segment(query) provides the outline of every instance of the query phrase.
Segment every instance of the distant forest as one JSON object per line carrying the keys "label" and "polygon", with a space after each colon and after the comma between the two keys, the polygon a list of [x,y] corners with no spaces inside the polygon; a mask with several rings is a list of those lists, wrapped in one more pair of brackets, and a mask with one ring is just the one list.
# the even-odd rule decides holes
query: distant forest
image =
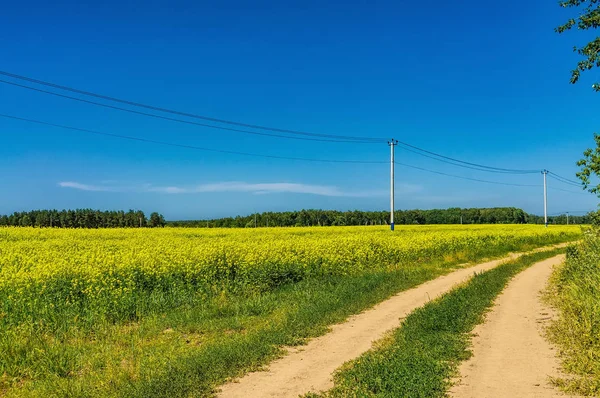
{"label": "distant forest", "polygon": [[153,212],[148,219],[143,211],[128,210],[127,212],[123,211],[103,211],[88,209],[79,209],[75,210],[37,210],[26,212],[16,212],[10,215],[4,215],[0,216],[0,226],[23,226],[46,227],[71,228],[117,228],[164,227],[166,223],[164,218],[160,213]]}
{"label": "distant forest", "polygon": [[[173,227],[232,228],[259,227],[322,226],[388,225],[389,221],[389,211],[357,211],[305,210],[289,212],[268,212],[249,215],[207,220],[166,221],[162,215],[155,212],[146,217],[143,211],[136,210],[122,211],[103,211],[88,209],[78,209],[76,210],[37,210],[26,212],[16,212],[10,215],[0,215],[0,226],[22,226],[72,228],[148,228],[169,226]],[[543,216],[531,215],[518,208],[507,207],[505,208],[478,208],[466,209],[454,208],[439,210],[417,210],[395,211],[395,223],[399,225],[440,224],[544,224]],[[569,216],[569,224],[590,224],[593,219],[589,216]],[[567,224],[566,215],[549,217],[549,224]]]}
{"label": "distant forest", "polygon": [[[343,212],[330,210],[303,210],[290,212],[272,212],[258,213],[246,216],[241,216],[207,220],[169,221],[166,225],[176,227],[208,227],[215,228],[219,227],[228,228],[302,226],[345,226],[368,225],[387,225],[389,221],[389,211],[347,211]],[[531,215],[518,208],[505,207],[503,208],[480,208],[462,209],[458,208],[427,210],[400,210],[395,212],[395,221],[396,225],[433,224],[544,224],[544,216]],[[591,224],[591,216],[569,216],[569,224]],[[566,214],[548,218],[549,224],[567,224]]]}

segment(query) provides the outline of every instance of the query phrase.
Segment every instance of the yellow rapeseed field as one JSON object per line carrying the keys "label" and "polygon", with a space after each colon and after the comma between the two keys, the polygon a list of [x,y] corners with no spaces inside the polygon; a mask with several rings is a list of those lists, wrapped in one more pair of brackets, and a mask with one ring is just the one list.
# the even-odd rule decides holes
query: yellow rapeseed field
{"label": "yellow rapeseed field", "polygon": [[493,226],[427,226],[400,227],[394,234],[383,227],[284,228],[272,229],[124,229],[84,230],[9,228],[0,228],[0,293],[19,308],[24,300],[41,301],[45,295],[70,303],[100,299],[105,304],[112,301],[111,308],[118,309],[119,301],[140,291],[161,289],[166,291],[175,285],[191,285],[206,289],[214,287],[242,287],[246,289],[266,289],[278,284],[317,275],[347,275],[377,269],[399,266],[461,253],[465,255],[495,248],[516,247],[526,244],[536,245],[563,240],[565,236],[579,234],[579,227],[550,227],[519,225]]}
{"label": "yellow rapeseed field", "polygon": [[215,385],[242,370],[264,363],[275,354],[277,346],[294,344],[299,340],[322,333],[328,325],[365,308],[394,293],[448,272],[456,264],[576,239],[581,235],[580,227],[521,225],[451,226],[399,226],[394,234],[384,227],[335,227],[232,229],[104,229],[98,230],[19,228],[0,228],[0,396],[174,396],[207,395]]}

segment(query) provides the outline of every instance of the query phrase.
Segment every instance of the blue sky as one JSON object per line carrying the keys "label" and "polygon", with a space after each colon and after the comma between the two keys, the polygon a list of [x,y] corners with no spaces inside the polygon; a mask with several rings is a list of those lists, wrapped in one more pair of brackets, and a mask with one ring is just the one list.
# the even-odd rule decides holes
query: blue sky
{"label": "blue sky", "polygon": [[[223,119],[318,133],[395,138],[444,155],[497,167],[525,169],[548,169],[573,180],[582,151],[592,145],[593,132],[598,131],[600,96],[592,91],[591,84],[600,79],[600,71],[585,72],[580,85],[569,85],[569,73],[578,59],[571,49],[591,36],[575,32],[559,37],[552,29],[572,15],[552,0],[488,2],[331,1],[109,2],[14,2],[4,5],[0,18],[1,70],[125,99]],[[306,208],[383,210],[389,207],[389,166],[385,164],[330,164],[236,156],[103,137],[0,118],[0,213],[42,208],[138,209],[161,212],[169,219],[200,218]],[[100,131],[188,145],[281,156],[353,160],[388,161],[388,146],[290,140],[220,131],[123,113],[0,83],[0,113]],[[397,166],[397,209],[463,207],[516,206],[537,214],[543,211],[542,188],[500,186],[456,179]],[[456,167],[398,149],[397,160],[416,166],[472,178],[523,184],[542,184],[541,174],[519,176],[487,173]],[[593,196],[550,189],[549,213],[594,209],[598,200]],[[578,191],[573,187],[550,180],[550,187]]]}

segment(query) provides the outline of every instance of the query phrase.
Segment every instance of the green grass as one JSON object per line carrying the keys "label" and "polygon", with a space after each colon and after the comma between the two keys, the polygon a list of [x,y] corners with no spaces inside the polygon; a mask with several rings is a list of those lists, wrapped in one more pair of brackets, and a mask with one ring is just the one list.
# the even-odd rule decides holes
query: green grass
{"label": "green grass", "polygon": [[178,307],[164,310],[159,296],[147,297],[158,302],[146,304],[150,309],[137,319],[125,322],[104,321],[90,324],[77,318],[77,314],[59,314],[51,321],[24,322],[15,327],[5,328],[0,335],[0,396],[81,397],[123,396],[132,397],[179,397],[211,395],[216,387],[230,378],[260,367],[281,354],[281,347],[301,344],[308,338],[324,334],[328,327],[393,295],[450,271],[459,263],[504,255],[509,251],[531,249],[532,245],[513,246],[507,247],[491,246],[478,252],[462,253],[390,271],[379,271],[347,276],[322,276],[280,286],[271,291],[248,294],[226,291],[208,296],[204,293],[194,297],[193,293]]}
{"label": "green grass", "polygon": [[551,338],[560,348],[563,368],[567,375],[554,381],[566,392],[583,395],[596,396],[600,395],[600,236],[597,235],[598,231],[590,231],[579,245],[570,247],[567,253],[567,261],[563,266],[557,269],[553,275],[550,288],[547,295],[551,303],[559,309],[560,315],[558,319],[552,326],[549,334]]}
{"label": "green grass", "polygon": [[[136,323],[121,326],[101,325],[92,340],[86,331],[77,336],[72,329],[64,339],[39,340],[36,330],[29,330],[28,339],[21,333],[22,344],[14,345],[15,339],[8,336],[0,336],[0,345],[5,368],[28,369],[32,382],[25,384],[22,389],[9,391],[15,395],[62,396],[109,396],[113,395],[137,397],[180,396],[205,396],[227,378],[255,368],[280,354],[280,346],[301,344],[306,338],[323,334],[327,327],[388,297],[395,292],[412,287],[441,274],[442,270],[437,267],[421,267],[386,273],[382,272],[367,275],[338,278],[333,277],[302,281],[256,297],[221,296],[204,303],[155,316],[148,316]],[[106,377],[112,383],[103,383]]]}
{"label": "green grass", "polygon": [[[381,342],[379,346],[345,365],[334,377],[335,387],[319,396],[327,397],[445,397],[451,384],[451,378],[456,376],[459,363],[472,355],[469,349],[473,328],[478,324],[483,322],[485,313],[489,310],[498,294],[502,291],[513,276],[536,262],[556,255],[565,250],[558,249],[524,256],[515,261],[509,262],[482,274],[478,274],[467,283],[436,300],[415,311],[404,320],[402,326]],[[307,396],[316,397],[320,395],[310,394]]]}

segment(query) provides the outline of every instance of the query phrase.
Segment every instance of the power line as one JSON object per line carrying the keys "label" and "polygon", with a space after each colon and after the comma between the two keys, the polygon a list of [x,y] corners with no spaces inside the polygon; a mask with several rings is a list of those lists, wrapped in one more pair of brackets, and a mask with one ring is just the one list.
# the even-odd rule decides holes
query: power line
{"label": "power line", "polygon": [[566,184],[572,185],[573,186],[582,187],[582,183],[578,182],[568,179],[550,171],[549,170],[548,174],[555,179]]}
{"label": "power line", "polygon": [[[45,81],[3,71],[0,71],[1,75],[42,85],[93,97],[157,111],[216,122],[242,126],[252,128],[287,133],[329,138],[336,142],[369,143],[384,142],[384,138],[360,137],[310,133],[236,122],[230,120],[214,118],[145,104],[103,95]],[[451,161],[446,163],[481,171],[521,174],[537,173],[537,170],[508,169],[489,166],[464,161],[436,153],[404,142],[400,142],[403,146],[416,150],[418,154],[440,161]],[[11,82],[0,80],[1,83],[10,84],[19,87],[44,93],[100,106],[167,120],[199,125],[204,127],[228,130],[222,127],[188,122],[178,119],[163,117],[157,115],[140,112],[86,100],[80,98],[64,95]],[[293,138],[288,136],[260,133],[234,129],[228,129],[230,131],[284,138]]]}
{"label": "power line", "polygon": [[270,155],[236,151],[224,150],[174,143],[130,136],[110,133],[87,129],[57,124],[31,119],[18,117],[4,114],[0,114],[0,117],[17,120],[64,129],[88,133],[98,135],[143,142],[161,145],[191,149],[210,152],[248,156],[276,159],[328,163],[373,164],[386,164],[389,162],[383,161],[340,160],[334,159],[319,159]]}
{"label": "power line", "polygon": [[[472,178],[451,174],[428,169],[399,162],[396,161],[395,164],[406,167],[427,172],[440,175],[461,179],[471,181],[492,184],[509,186],[524,187],[531,187],[540,188],[544,185],[536,184],[523,184],[507,183],[495,181],[485,180]],[[571,193],[587,195],[587,192],[580,192],[567,190],[559,188],[552,187],[548,187],[548,189]]]}
{"label": "power line", "polygon": [[[558,175],[555,173],[548,171],[548,175],[555,180],[563,183],[567,185],[573,186],[578,188],[582,188],[582,184],[576,182],[572,180],[567,179]],[[551,189],[566,192],[580,194],[585,195],[589,195],[589,192],[585,191],[579,191],[577,192],[559,188],[553,187],[549,187],[549,189]]]}
{"label": "power line", "polygon": [[[160,145],[210,152],[275,159],[312,162],[331,163],[358,164],[386,164],[389,162],[383,161],[341,160],[337,159],[321,159],[297,157],[291,157],[261,154],[237,151],[223,150],[169,142],[149,139],[105,132],[53,123],[27,118],[9,115],[0,113],[0,117],[69,130],[82,132],[96,135]],[[541,187],[541,185],[508,183],[471,178],[442,172],[395,161],[394,163],[401,166],[444,176],[477,182],[499,185],[521,187]],[[584,192],[576,192],[553,187],[549,187],[549,189],[578,194],[587,194]]]}
{"label": "power line", "polygon": [[227,131],[256,135],[310,141],[330,142],[341,143],[349,143],[374,144],[378,142],[365,142],[350,140],[339,140],[319,138],[312,138],[289,136],[268,133],[251,131],[231,128],[195,122],[147,113],[115,106],[57,93],[23,85],[16,83],[3,80],[0,79],[0,83],[3,83],[55,96],[59,97],[112,109],[145,116],[192,125]]}
{"label": "power line", "polygon": [[[3,80],[0,82],[22,88],[85,103],[145,116],[171,121],[215,129],[255,135],[302,140],[329,142],[376,143],[384,139],[369,137],[359,137],[311,133],[236,122],[229,120],[208,117],[140,103],[94,93],[2,71],[0,71],[1,75],[42,85],[93,97],[157,111],[216,122],[247,127],[251,128],[320,138],[295,137],[291,136],[244,130],[188,121],[134,110],[101,103],[58,93]],[[512,169],[495,167],[464,161],[443,155],[400,141],[405,150],[445,163],[460,167],[481,171],[512,174],[528,174],[537,173],[537,170]],[[20,118],[17,119],[58,127],[119,138],[187,148],[237,154],[251,156],[260,156],[274,158],[283,158],[299,160],[337,162],[329,160],[283,157],[272,155],[264,155],[233,151],[215,150],[208,148],[190,146],[121,135],[76,128],[31,120]],[[529,186],[525,184],[511,184],[470,178],[443,173],[416,167],[416,166],[405,165],[405,166],[447,176],[480,182],[513,186]],[[580,187],[581,184],[560,176],[552,172],[548,172],[554,179],[569,185]],[[361,161],[341,161],[345,163],[364,163]],[[370,163],[384,163],[382,162],[366,162]]]}
{"label": "power line", "polygon": [[577,185],[575,186],[580,186],[583,185],[579,182],[572,180],[569,179],[556,174],[550,171],[548,173],[556,179],[562,182],[564,182],[568,184]]}
{"label": "power line", "polygon": [[[1,75],[41,85],[97,98],[129,105],[172,114],[215,122],[277,132],[331,139],[326,141],[360,143],[380,143],[387,142],[387,139],[382,138],[349,136],[312,133],[264,126],[244,123],[194,114],[117,98],[53,83],[0,70]],[[0,79],[0,82],[27,89],[86,103],[137,114],[211,128],[259,135],[263,135],[281,138],[292,138],[294,137],[254,132],[250,132],[245,130],[229,129],[218,126],[190,122],[183,120],[146,113],[100,103],[36,88]],[[405,148],[412,148],[411,152],[443,162],[462,167],[482,171],[501,173],[524,174],[530,174],[539,172],[539,170],[531,170],[500,168],[464,161],[443,155],[400,141]]]}
{"label": "power line", "polygon": [[510,186],[525,187],[541,187],[541,185],[528,184],[524,184],[506,183],[502,182],[477,179],[461,176],[432,170],[424,168],[403,163],[399,162],[395,162],[395,164],[406,167],[423,171],[440,175],[472,181],[491,184]]}
{"label": "power line", "polygon": [[[337,135],[314,133],[285,129],[245,123],[199,115],[141,103],[117,98],[74,88],[11,73],[4,71],[0,71],[0,74],[5,76],[67,91],[106,100],[166,113],[214,122],[256,129],[290,134],[346,140],[374,142],[386,142],[385,138],[364,137],[360,137]],[[16,85],[25,88],[34,89],[27,86]],[[74,97],[65,96],[66,98],[75,99]],[[3,83],[12,84],[6,81],[0,81]]]}
{"label": "power line", "polygon": [[554,180],[565,184],[569,186],[580,188],[582,188],[583,187],[579,184],[575,184],[567,182],[566,182],[555,177],[551,175],[549,176]]}
{"label": "power line", "polygon": [[405,147],[411,148],[419,152],[415,152],[423,156],[430,157],[423,154],[427,154],[435,157],[436,158],[442,158],[436,160],[443,161],[440,159],[445,159],[454,162],[469,166],[475,167],[484,171],[507,173],[518,174],[528,174],[539,173],[541,170],[534,170],[512,169],[500,168],[473,163],[464,161],[443,155],[435,153],[401,141],[398,142]]}
{"label": "power line", "polygon": [[480,171],[496,173],[505,174],[526,174],[537,173],[540,171],[525,171],[527,170],[519,171],[508,171],[511,169],[497,169],[499,170],[492,169],[488,169],[477,166],[471,166],[469,162],[467,162],[444,160],[448,157],[441,158],[404,147],[403,150],[420,155],[421,156],[435,160],[444,163],[464,168]]}
{"label": "power line", "polygon": [[548,187],[548,189],[553,190],[565,192],[576,194],[584,195],[589,196],[589,193],[584,191],[573,191],[559,188],[553,187]]}

